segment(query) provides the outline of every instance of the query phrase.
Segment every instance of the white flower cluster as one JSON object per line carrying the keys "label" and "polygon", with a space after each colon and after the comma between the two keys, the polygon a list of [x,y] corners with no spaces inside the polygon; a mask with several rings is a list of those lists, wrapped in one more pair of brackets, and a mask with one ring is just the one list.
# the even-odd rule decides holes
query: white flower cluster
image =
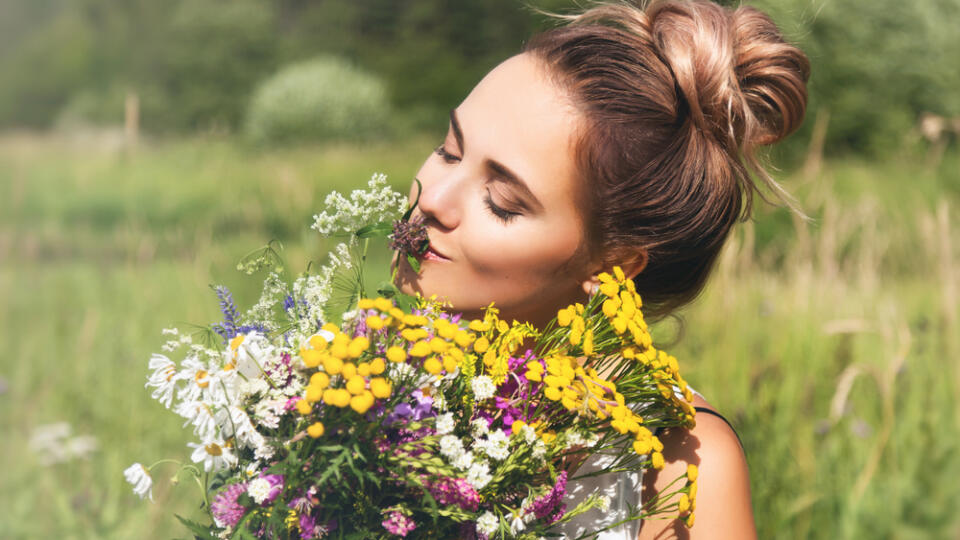
{"label": "white flower cluster", "polygon": [[301,342],[317,331],[321,321],[327,319],[323,309],[327,303],[334,288],[333,283],[336,276],[353,267],[353,256],[347,243],[340,243],[328,254],[329,260],[316,274],[303,276],[294,281],[292,288],[292,296],[300,302],[298,307],[296,335],[292,336],[294,342]]}
{"label": "white flower cluster", "polygon": [[[270,272],[265,279],[260,298],[257,303],[248,310],[244,317],[244,321],[257,321],[265,325],[269,325],[273,318],[271,314],[273,307],[282,302],[285,297],[289,294],[289,289],[279,273],[275,272]],[[267,328],[273,331],[273,328]]]}
{"label": "white flower cluster", "polygon": [[[275,451],[267,436],[258,430],[257,423],[267,428],[278,425],[284,410],[283,405],[292,397],[302,392],[303,382],[300,375],[286,368],[282,352],[273,346],[265,336],[256,331],[234,337],[222,350],[211,350],[194,345],[179,366],[166,356],[155,353],[148,364],[152,372],[145,386],[153,389],[152,396],[186,420],[184,425],[192,425],[195,434],[202,442],[187,444],[193,449],[191,460],[202,465],[207,472],[238,467],[236,451],[243,448],[251,448],[258,459],[269,459]],[[144,469],[131,466],[127,471],[127,480],[134,484],[137,494],[145,493]],[[250,401],[255,401],[252,416],[243,406]],[[166,335],[177,336],[176,331],[166,331]]]}
{"label": "white flower cluster", "polygon": [[575,429],[569,429],[565,435],[565,448],[568,449],[576,447],[581,447],[591,448],[595,446],[599,440],[599,436],[594,433],[587,433],[586,435]]}
{"label": "white flower cluster", "polygon": [[481,451],[494,460],[501,461],[505,459],[509,456],[509,443],[510,439],[503,430],[493,430],[488,433],[486,437],[477,439],[473,447]]}
{"label": "white flower cluster", "polygon": [[477,532],[482,535],[488,537],[492,536],[498,529],[499,525],[499,521],[495,515],[488,511],[487,511],[478,518],[476,524]]}
{"label": "white flower cluster", "polygon": [[348,199],[336,191],[329,193],[324,202],[326,210],[314,216],[315,221],[312,228],[326,236],[344,233],[352,233],[366,225],[386,221],[392,221],[400,218],[407,207],[407,197],[389,186],[386,181],[386,176],[382,174],[374,174],[369,181],[367,190],[353,190]]}
{"label": "white flower cluster", "polygon": [[474,396],[477,401],[482,401],[488,399],[493,396],[496,391],[496,387],[490,377],[485,375],[481,375],[472,379],[471,386]]}

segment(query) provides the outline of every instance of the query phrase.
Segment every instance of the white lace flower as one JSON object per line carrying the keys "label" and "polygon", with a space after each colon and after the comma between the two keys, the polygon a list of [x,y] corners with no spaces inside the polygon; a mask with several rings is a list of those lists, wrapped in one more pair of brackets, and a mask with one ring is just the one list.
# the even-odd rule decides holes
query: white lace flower
{"label": "white lace flower", "polygon": [[393,189],[387,184],[385,174],[374,174],[368,182],[367,190],[355,190],[351,192],[349,200],[335,190],[326,196],[324,203],[325,210],[314,216],[315,222],[312,228],[326,236],[342,233],[353,233],[361,227],[368,224],[398,219],[407,207],[407,196]]}
{"label": "white lace flower", "polygon": [[436,433],[439,435],[445,435],[451,433],[454,428],[454,421],[452,413],[446,413],[436,417]]}
{"label": "white lace flower", "polygon": [[599,497],[598,502],[599,500],[599,509],[603,512],[608,512],[610,507],[611,499],[608,495],[604,495]]}
{"label": "white lace flower", "polygon": [[567,449],[574,447],[583,447],[586,441],[580,432],[572,429],[567,432],[565,447]]}
{"label": "white lace flower", "polygon": [[133,492],[142,499],[149,498],[152,502],[152,478],[148,470],[141,463],[135,463],[123,471],[125,478],[133,487]]}
{"label": "white lace flower", "polygon": [[495,515],[488,511],[487,511],[477,519],[476,523],[477,531],[478,533],[488,537],[494,534],[498,528],[499,522]]}

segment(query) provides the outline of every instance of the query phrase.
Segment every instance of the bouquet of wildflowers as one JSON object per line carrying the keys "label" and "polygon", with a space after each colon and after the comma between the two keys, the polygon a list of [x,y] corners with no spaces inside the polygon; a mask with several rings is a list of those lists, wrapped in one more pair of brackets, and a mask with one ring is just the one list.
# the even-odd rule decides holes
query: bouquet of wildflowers
{"label": "bouquet of wildflowers", "polygon": [[[617,268],[600,276],[601,286],[586,304],[566,307],[543,329],[500,319],[493,305],[480,320],[464,320],[437,301],[405,296],[388,283],[372,299],[363,293],[363,264],[370,239],[386,236],[413,263],[427,248],[423,225],[411,220],[405,197],[389,188],[383,176],[374,176],[368,187],[346,197],[333,193],[313,226],[324,235],[344,235],[325,266],[288,284],[282,277],[276,252],[270,245],[240,264],[247,271],[270,267],[260,301],[241,315],[226,288],[216,288],[225,320],[208,327],[214,343],[196,344],[193,337],[170,328],[164,352],[182,355],[179,363],[157,353],[150,360],[152,396],[184,419],[199,441],[190,444],[190,462],[179,471],[197,478],[209,524],[181,519],[198,538],[540,538],[558,535],[551,528],[583,512],[610,504],[599,494],[588,496],[571,509],[563,502],[567,483],[578,479],[577,467],[587,455],[601,453],[615,458],[608,470],[584,474],[603,474],[663,467],[662,445],[655,435],[656,428],[693,424],[691,396],[672,356],[653,347],[632,282]],[[697,470],[694,466],[666,492],[631,512],[627,520],[674,512],[692,523]],[[151,496],[151,471],[156,466],[133,465],[124,472],[140,497]]]}

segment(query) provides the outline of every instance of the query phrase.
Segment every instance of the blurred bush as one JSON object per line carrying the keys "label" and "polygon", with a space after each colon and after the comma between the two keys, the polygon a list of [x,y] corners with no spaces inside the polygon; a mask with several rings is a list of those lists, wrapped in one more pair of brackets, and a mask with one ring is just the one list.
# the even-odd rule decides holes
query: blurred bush
{"label": "blurred bush", "polygon": [[253,95],[247,116],[246,133],[256,144],[314,140],[343,139],[367,139],[383,132],[390,111],[383,83],[377,77],[335,57],[322,57],[313,60],[296,63],[284,68],[259,86]]}

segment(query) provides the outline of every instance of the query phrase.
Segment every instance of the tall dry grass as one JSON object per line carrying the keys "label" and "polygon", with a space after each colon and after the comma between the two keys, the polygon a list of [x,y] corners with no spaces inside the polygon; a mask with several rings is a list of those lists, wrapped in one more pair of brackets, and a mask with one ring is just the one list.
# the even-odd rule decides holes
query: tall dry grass
{"label": "tall dry grass", "polygon": [[[218,315],[209,283],[227,283],[242,301],[251,301],[260,284],[236,274],[234,264],[246,251],[276,237],[284,241],[292,268],[301,268],[323,248],[307,227],[325,192],[362,183],[377,170],[406,185],[433,141],[413,140],[375,148],[341,146],[253,152],[222,139],[146,143],[135,152],[47,138],[0,139],[0,452],[6,464],[0,473],[0,538],[164,538],[185,536],[171,512],[197,515],[193,485],[170,486],[159,473],[154,506],[135,499],[120,471],[131,462],[186,455],[187,432],[143,390],[147,357],[161,345],[161,327],[213,321]],[[758,528],[762,538],[957,538],[960,524],[960,459],[958,337],[958,216],[960,212],[960,160],[948,155],[938,170],[926,170],[903,157],[880,163],[827,160],[817,172],[784,177],[814,221],[806,223],[781,210],[764,209],[732,238],[704,295],[683,312],[683,333],[672,319],[657,325],[656,334],[680,358],[691,382],[737,425],[750,463]],[[30,441],[39,426],[66,421],[76,434],[96,436],[100,447],[87,457],[49,466]]]}

